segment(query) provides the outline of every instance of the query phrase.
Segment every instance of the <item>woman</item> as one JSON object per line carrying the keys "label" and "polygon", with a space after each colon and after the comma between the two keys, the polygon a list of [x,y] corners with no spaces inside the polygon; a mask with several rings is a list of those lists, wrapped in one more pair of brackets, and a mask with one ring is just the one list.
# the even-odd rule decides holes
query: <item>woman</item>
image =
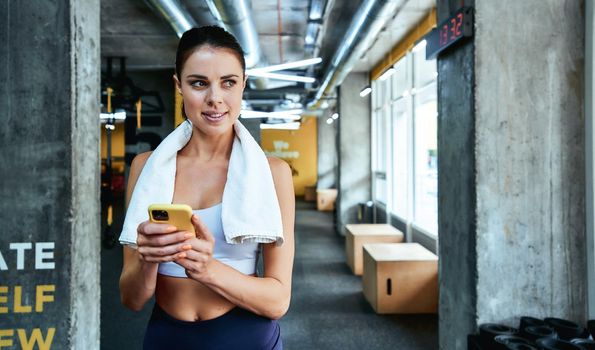
{"label": "woman", "polygon": [[[287,163],[277,158],[267,157],[281,214],[283,243],[226,245],[221,232],[221,205],[234,137],[234,125],[239,117],[243,90],[246,85],[244,54],[234,37],[219,27],[209,26],[189,30],[181,37],[176,57],[176,73],[173,78],[178,90],[183,97],[183,112],[192,125],[192,134],[187,144],[177,153],[174,184],[173,203],[189,204],[195,211],[192,220],[197,236],[165,225],[146,221],[138,225],[137,249],[124,246],[124,264],[120,280],[121,299],[125,306],[138,312],[154,294],[157,301],[145,335],[144,349],[282,349],[278,320],[289,308],[294,250],[293,230],[294,222],[294,196],[291,171]],[[127,206],[145,162],[151,155],[147,152],[137,156],[131,166],[127,194]],[[258,250],[262,248],[264,275],[257,277],[255,263]],[[214,258],[218,254],[225,257],[226,263]]]}

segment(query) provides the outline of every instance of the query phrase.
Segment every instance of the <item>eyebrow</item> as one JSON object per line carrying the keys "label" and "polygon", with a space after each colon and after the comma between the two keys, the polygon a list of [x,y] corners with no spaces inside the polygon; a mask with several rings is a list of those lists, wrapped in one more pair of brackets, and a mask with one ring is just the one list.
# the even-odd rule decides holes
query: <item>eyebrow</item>
{"label": "eyebrow", "polygon": [[[208,77],[207,77],[203,75],[195,74],[191,74],[186,77],[188,78],[194,78],[208,80]],[[239,78],[239,76],[235,74],[230,74],[220,77],[220,79],[228,79],[234,77]]]}

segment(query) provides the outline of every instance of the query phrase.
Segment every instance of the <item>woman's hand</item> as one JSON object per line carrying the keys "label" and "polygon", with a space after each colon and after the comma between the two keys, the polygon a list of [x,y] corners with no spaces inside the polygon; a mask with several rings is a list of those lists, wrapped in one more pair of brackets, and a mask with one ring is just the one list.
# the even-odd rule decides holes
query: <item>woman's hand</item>
{"label": "woman's hand", "polygon": [[182,252],[178,254],[178,259],[175,261],[180,265],[185,268],[187,276],[195,280],[201,281],[209,277],[208,273],[210,264],[213,260],[213,253],[215,242],[215,240],[212,234],[206,225],[201,221],[197,215],[193,215],[191,220],[196,232],[196,237],[188,240],[182,246]]}
{"label": "woman's hand", "polygon": [[145,221],[138,226],[137,230],[138,234],[137,239],[138,252],[141,260],[151,263],[171,262],[178,258],[186,241],[194,237],[193,233],[186,231],[177,231],[176,227],[171,225],[160,223],[153,223],[149,221]]}

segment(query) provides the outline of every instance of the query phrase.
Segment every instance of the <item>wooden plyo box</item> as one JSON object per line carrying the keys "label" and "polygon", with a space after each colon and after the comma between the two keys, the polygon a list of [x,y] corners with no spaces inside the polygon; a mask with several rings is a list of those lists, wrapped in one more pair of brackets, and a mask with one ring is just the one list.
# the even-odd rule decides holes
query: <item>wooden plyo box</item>
{"label": "wooden plyo box", "polygon": [[417,243],[401,243],[397,244],[364,244],[364,272],[362,280],[363,286],[363,293],[376,312],[381,314],[394,313],[404,314],[421,313],[436,313],[438,305],[438,257]]}
{"label": "wooden plyo box", "polygon": [[304,201],[311,202],[316,202],[317,198],[316,187],[314,186],[305,186],[304,189]]}
{"label": "wooden plyo box", "polygon": [[347,263],[355,275],[362,275],[363,271],[363,244],[370,243],[399,243],[403,241],[404,237],[403,233],[394,227],[388,224],[348,224],[346,227],[346,235],[345,246],[347,259]]}
{"label": "wooden plyo box", "polygon": [[335,202],[337,197],[337,189],[317,189],[317,210],[322,211],[334,211]]}

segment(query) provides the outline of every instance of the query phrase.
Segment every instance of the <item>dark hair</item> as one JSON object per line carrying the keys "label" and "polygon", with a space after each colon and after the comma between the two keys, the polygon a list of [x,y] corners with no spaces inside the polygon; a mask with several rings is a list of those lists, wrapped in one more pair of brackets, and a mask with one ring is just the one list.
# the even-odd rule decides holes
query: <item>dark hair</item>
{"label": "dark hair", "polygon": [[203,46],[210,46],[216,48],[223,48],[231,50],[237,57],[241,64],[243,70],[245,73],[246,67],[244,56],[244,51],[234,36],[219,26],[204,26],[190,29],[183,34],[179,42],[176,54],[176,74],[179,80],[181,78],[180,74],[187,59],[194,51]]}

